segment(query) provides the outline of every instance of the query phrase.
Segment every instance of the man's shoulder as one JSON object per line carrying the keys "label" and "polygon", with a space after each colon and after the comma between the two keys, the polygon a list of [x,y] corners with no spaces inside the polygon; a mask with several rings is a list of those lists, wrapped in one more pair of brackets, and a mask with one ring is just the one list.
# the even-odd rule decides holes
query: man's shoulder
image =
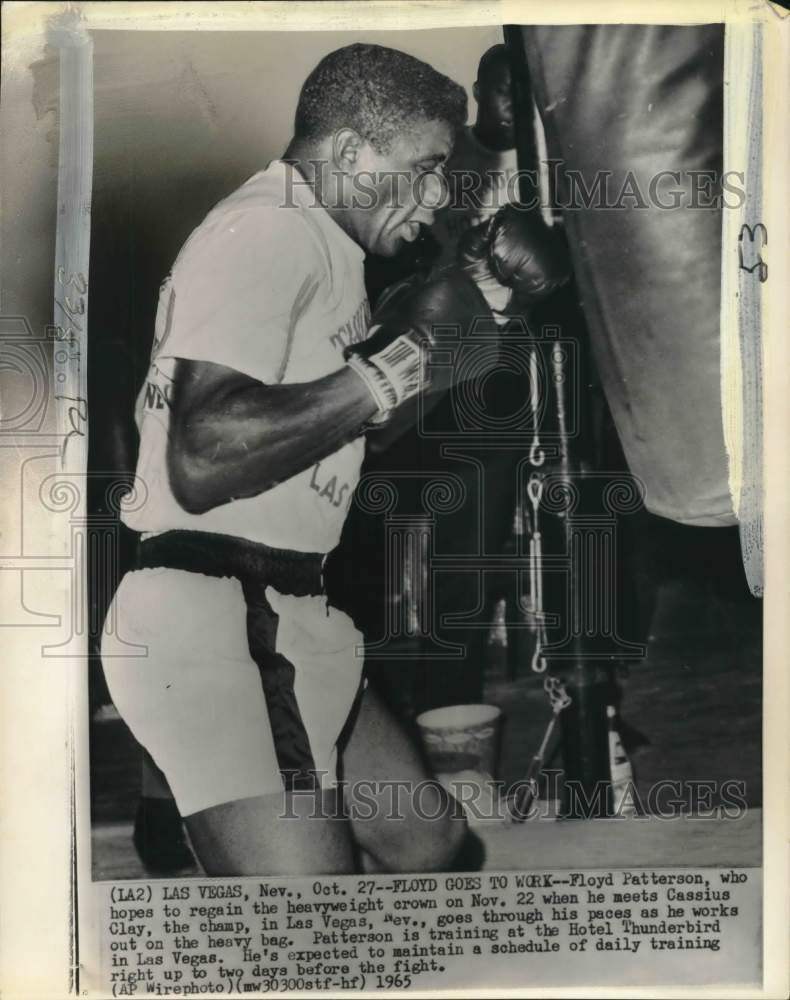
{"label": "man's shoulder", "polygon": [[493,171],[507,172],[517,169],[517,156],[515,148],[504,150],[492,150],[481,143],[474,133],[474,126],[466,126],[459,135],[447,166],[447,173],[477,171],[483,174]]}
{"label": "man's shoulder", "polygon": [[276,230],[278,234],[285,230],[308,232],[309,224],[305,194],[300,191],[298,197],[293,172],[287,169],[285,164],[276,161],[264,170],[258,172],[214,207],[196,231],[222,229],[232,226],[242,226],[249,221],[249,228],[265,238],[269,230]]}
{"label": "man's shoulder", "polygon": [[312,204],[314,200],[312,190],[290,164],[280,160],[274,160],[264,169],[257,172],[216,206],[215,211],[231,211],[237,209],[290,209],[299,210]]}
{"label": "man's shoulder", "polygon": [[173,269],[180,274],[216,265],[217,259],[231,257],[243,265],[245,261],[251,265],[269,257],[282,263],[297,258],[305,264],[319,267],[325,254],[303,201],[296,201],[282,170],[271,166],[256,174],[216,205],[193,231],[181,250]]}
{"label": "man's shoulder", "polygon": [[468,162],[470,158],[470,151],[475,148],[475,144],[471,134],[471,126],[466,126],[458,132],[452,152],[447,162],[446,168],[448,172],[460,169],[464,169],[468,166]]}

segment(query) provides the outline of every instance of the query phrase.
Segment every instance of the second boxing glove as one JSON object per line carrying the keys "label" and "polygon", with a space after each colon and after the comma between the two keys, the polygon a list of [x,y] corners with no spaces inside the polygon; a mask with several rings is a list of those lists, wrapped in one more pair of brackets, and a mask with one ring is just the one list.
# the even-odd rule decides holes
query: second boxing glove
{"label": "second boxing glove", "polygon": [[459,247],[459,261],[468,268],[482,267],[494,275],[501,284],[511,288],[517,304],[522,307],[530,306],[566,283],[570,276],[569,259],[564,239],[556,227],[549,227],[538,212],[514,205],[506,205],[485,225],[471,232]]}

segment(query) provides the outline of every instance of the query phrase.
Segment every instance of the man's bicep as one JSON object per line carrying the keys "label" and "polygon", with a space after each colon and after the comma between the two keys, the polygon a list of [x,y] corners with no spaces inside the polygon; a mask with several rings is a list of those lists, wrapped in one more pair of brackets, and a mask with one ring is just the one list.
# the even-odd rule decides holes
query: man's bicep
{"label": "man's bicep", "polygon": [[181,358],[177,358],[174,372],[172,402],[172,413],[179,418],[194,414],[204,408],[214,409],[218,405],[230,394],[244,387],[262,385],[259,381],[233,368],[212,362]]}
{"label": "man's bicep", "polygon": [[170,403],[171,415],[167,451],[168,476],[173,494],[184,509],[192,513],[201,513],[216,504],[207,501],[202,485],[219,452],[237,436],[238,426],[234,424],[233,398],[246,388],[264,389],[263,384],[245,374],[228,367],[210,362],[178,358],[176,362]]}
{"label": "man's bicep", "polygon": [[181,458],[201,459],[222,438],[223,430],[222,416],[231,412],[230,401],[235,394],[247,388],[264,388],[262,383],[243,373],[223,365],[188,359],[177,359],[174,374],[173,390],[171,398],[170,445],[170,460]]}

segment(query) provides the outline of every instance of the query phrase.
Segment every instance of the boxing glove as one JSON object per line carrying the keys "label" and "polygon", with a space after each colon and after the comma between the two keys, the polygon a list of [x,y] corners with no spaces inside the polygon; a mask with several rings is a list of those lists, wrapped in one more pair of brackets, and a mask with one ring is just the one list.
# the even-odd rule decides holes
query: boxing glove
{"label": "boxing glove", "polygon": [[385,292],[372,318],[371,332],[368,338],[347,348],[345,354],[347,363],[364,382],[379,406],[378,422],[385,420],[390,412],[422,390],[442,392],[454,382],[454,368],[452,364],[427,367],[428,349],[438,346],[452,347],[459,342],[455,337],[437,341],[437,331],[442,328],[449,334],[460,333],[461,339],[472,330],[492,336],[492,343],[496,338],[496,321],[482,291],[462,267],[451,265],[434,272],[424,279],[407,279]]}
{"label": "boxing glove", "polygon": [[459,262],[469,273],[490,274],[502,285],[511,289],[517,305],[525,309],[566,283],[570,276],[569,261],[564,239],[556,227],[549,227],[538,212],[513,205],[505,205],[485,224],[470,231],[459,245]]}
{"label": "boxing glove", "polygon": [[475,283],[484,296],[494,315],[503,322],[507,319],[504,315],[512,297],[512,291],[507,285],[503,284],[491,268],[489,226],[485,223],[466,230],[460,238],[456,252],[458,265]]}

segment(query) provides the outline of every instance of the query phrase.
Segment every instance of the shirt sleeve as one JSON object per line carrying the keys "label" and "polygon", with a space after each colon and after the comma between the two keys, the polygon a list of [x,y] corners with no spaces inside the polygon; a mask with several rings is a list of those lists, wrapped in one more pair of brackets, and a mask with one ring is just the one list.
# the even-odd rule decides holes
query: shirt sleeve
{"label": "shirt sleeve", "polygon": [[213,222],[209,219],[190,238],[172,269],[168,320],[156,353],[161,357],[176,357],[225,365],[265,383],[280,382],[288,357],[296,323],[320,279],[320,261],[305,224],[296,211],[266,207],[228,214]]}

